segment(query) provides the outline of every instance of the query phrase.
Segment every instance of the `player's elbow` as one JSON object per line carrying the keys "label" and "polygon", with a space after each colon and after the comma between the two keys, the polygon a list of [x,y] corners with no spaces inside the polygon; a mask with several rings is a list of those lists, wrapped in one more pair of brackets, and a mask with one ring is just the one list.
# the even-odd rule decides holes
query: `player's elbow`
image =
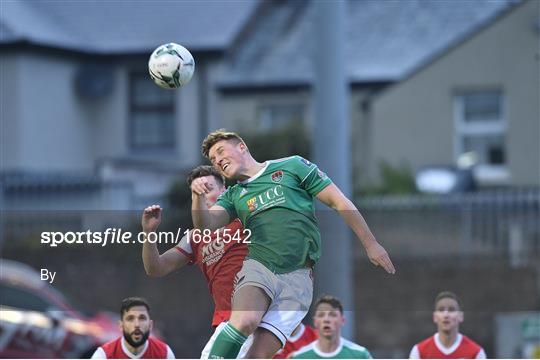
{"label": "player's elbow", "polygon": [[343,197],[339,199],[336,204],[337,209],[336,210],[350,211],[354,211],[357,210],[356,206],[353,204],[351,200],[346,197]]}
{"label": "player's elbow", "polygon": [[207,223],[209,222],[208,219],[205,219],[198,216],[195,216],[193,213],[192,220],[194,229],[202,230],[206,228],[209,228],[209,226]]}
{"label": "player's elbow", "polygon": [[148,277],[156,278],[161,277],[165,275],[164,272],[160,269],[156,267],[145,267],[145,271]]}

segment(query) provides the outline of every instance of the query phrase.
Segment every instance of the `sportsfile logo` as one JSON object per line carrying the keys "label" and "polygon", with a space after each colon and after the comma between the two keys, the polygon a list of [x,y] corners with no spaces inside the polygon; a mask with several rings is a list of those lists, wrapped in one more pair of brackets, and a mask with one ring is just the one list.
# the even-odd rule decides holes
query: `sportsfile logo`
{"label": "sportsfile logo", "polygon": [[282,187],[281,185],[277,185],[272,188],[258,195],[247,200],[246,204],[250,212],[254,212],[256,210],[262,210],[285,202],[285,199]]}

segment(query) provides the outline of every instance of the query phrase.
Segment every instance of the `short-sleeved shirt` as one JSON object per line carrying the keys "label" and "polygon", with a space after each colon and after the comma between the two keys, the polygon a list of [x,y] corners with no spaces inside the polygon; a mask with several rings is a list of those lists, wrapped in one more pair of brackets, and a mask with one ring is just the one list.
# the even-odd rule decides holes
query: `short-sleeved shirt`
{"label": "short-sleeved shirt", "polygon": [[226,209],[231,218],[240,218],[245,228],[251,231],[248,257],[261,263],[274,273],[287,273],[305,267],[306,261],[310,260],[314,263],[320,258],[320,235],[314,209],[314,197],[332,182],[324,172],[320,171],[316,165],[299,156],[292,156],[287,158],[267,161],[262,169],[254,176],[231,187],[218,198],[216,204]]}
{"label": "short-sleeved shirt", "polygon": [[344,359],[371,359],[372,357],[369,351],[364,347],[340,337],[340,343],[337,349],[330,353],[322,352],[318,347],[318,341],[315,341],[293,353],[292,358],[295,359],[319,359],[323,358]]}
{"label": "short-sleeved shirt", "polygon": [[485,359],[486,355],[482,347],[466,336],[459,333],[454,343],[448,348],[445,347],[440,340],[438,332],[436,334],[415,345],[411,351],[409,358],[412,359],[475,359]]}
{"label": "short-sleeved shirt", "polygon": [[153,337],[149,337],[140,353],[136,355],[130,352],[125,343],[124,337],[120,337],[99,347],[98,347],[92,356],[92,359],[135,359],[139,358],[148,359],[175,359],[175,356],[169,346],[165,343]]}
{"label": "short-sleeved shirt", "polygon": [[204,241],[199,237],[192,236],[190,242],[185,236],[175,248],[190,259],[191,263],[195,263],[204,275],[208,284],[209,290],[214,301],[215,308],[212,323],[214,327],[225,321],[229,320],[231,309],[231,300],[233,289],[235,276],[241,268],[244,260],[247,255],[247,244],[244,243],[244,229],[239,219],[236,219],[229,224],[225,228],[212,232],[210,241]]}

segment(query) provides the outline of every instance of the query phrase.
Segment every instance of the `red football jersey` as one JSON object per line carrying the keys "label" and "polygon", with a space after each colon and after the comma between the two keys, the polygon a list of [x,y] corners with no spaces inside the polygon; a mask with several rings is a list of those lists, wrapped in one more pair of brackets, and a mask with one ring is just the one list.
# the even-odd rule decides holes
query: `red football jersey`
{"label": "red football jersey", "polygon": [[201,241],[200,237],[192,237],[189,242],[182,242],[175,248],[190,258],[192,262],[197,264],[204,275],[207,281],[211,295],[214,301],[215,307],[212,323],[214,327],[229,319],[231,306],[231,298],[233,290],[233,285],[235,276],[241,268],[244,260],[248,252],[247,245],[244,241],[244,230],[242,224],[239,219],[236,219],[219,232],[219,241],[217,235],[214,231],[211,236],[213,240],[205,242]]}
{"label": "red football jersey", "polygon": [[485,359],[486,357],[485,353],[482,347],[466,336],[459,334],[458,335],[455,342],[451,347],[447,348],[443,346],[439,339],[439,333],[415,345],[411,351],[410,358],[431,359]]}
{"label": "red football jersey", "polygon": [[298,333],[288,339],[284,347],[277,352],[274,357],[276,359],[285,359],[290,354],[318,339],[317,333],[315,329],[308,325],[300,324],[300,329]]}
{"label": "red football jersey", "polygon": [[142,352],[136,355],[131,353],[127,348],[124,343],[123,337],[121,337],[103,345],[96,350],[92,357],[94,359],[129,359],[133,358],[156,359],[175,359],[174,355],[168,345],[161,341],[153,337],[149,337],[145,344]]}

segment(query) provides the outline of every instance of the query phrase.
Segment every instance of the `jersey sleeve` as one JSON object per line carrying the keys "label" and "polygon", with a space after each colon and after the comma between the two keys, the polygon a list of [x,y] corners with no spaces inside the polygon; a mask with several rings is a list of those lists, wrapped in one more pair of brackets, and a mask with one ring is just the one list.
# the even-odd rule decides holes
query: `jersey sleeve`
{"label": "jersey sleeve", "polygon": [[180,241],[176,246],[175,249],[179,251],[181,253],[189,258],[191,264],[192,263],[194,262],[193,250],[190,243],[188,235],[184,235]]}
{"label": "jersey sleeve", "polygon": [[300,186],[304,188],[310,195],[315,196],[322,190],[326,187],[332,183],[331,179],[322,171],[318,168],[318,166],[303,158],[299,156],[293,157],[294,165],[294,170],[296,174],[300,179]]}
{"label": "jersey sleeve", "polygon": [[409,355],[409,359],[420,359],[420,355],[419,353],[418,346],[416,345],[414,345]]}
{"label": "jersey sleeve", "polygon": [[229,215],[231,220],[237,218],[238,216],[232,198],[230,189],[228,189],[217,198],[216,205],[218,205],[222,207],[227,211]]}
{"label": "jersey sleeve", "polygon": [[373,359],[373,357],[370,352],[366,349],[365,351],[365,355],[367,359]]}
{"label": "jersey sleeve", "polygon": [[483,348],[480,348],[480,350],[476,356],[476,359],[486,359],[487,357],[485,352]]}
{"label": "jersey sleeve", "polygon": [[92,356],[91,359],[107,359],[107,357],[102,347],[98,347]]}
{"label": "jersey sleeve", "polygon": [[167,344],[167,359],[175,359],[175,356],[170,347]]}

